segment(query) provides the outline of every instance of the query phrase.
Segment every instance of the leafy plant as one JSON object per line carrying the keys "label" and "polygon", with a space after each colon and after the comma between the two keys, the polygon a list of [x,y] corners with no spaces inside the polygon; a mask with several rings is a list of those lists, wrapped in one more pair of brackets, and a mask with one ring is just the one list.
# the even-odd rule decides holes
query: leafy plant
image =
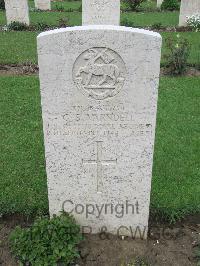
{"label": "leafy plant", "polygon": [[29,7],[29,11],[34,12],[43,12],[43,10],[33,7]]}
{"label": "leafy plant", "polygon": [[21,31],[28,30],[28,28],[29,28],[27,24],[15,21],[11,22],[8,26],[8,30]]}
{"label": "leafy plant", "polygon": [[0,0],[0,8],[1,10],[5,10],[5,4],[4,0]]}
{"label": "leafy plant", "polygon": [[50,28],[50,26],[43,22],[38,22],[35,26],[36,30],[39,31],[44,31]]}
{"label": "leafy plant", "polygon": [[198,14],[194,14],[194,15],[187,17],[187,25],[193,28],[196,32],[200,31],[200,15]]}
{"label": "leafy plant", "polygon": [[69,27],[70,25],[69,24],[69,20],[66,16],[65,18],[60,18],[58,22],[60,28],[61,27]]}
{"label": "leafy plant", "polygon": [[164,0],[161,5],[161,9],[164,10],[170,10],[168,11],[178,10],[180,6],[179,7],[179,3],[178,0]]}
{"label": "leafy plant", "polygon": [[191,47],[187,39],[182,39],[178,33],[175,39],[168,38],[166,42],[169,53],[165,55],[165,59],[166,57],[168,59],[168,63],[167,66],[171,74],[178,75],[184,74],[185,71],[187,66],[187,62],[189,57]]}
{"label": "leafy plant", "polygon": [[11,233],[10,238],[11,250],[21,263],[28,264],[28,263],[34,266],[55,266],[59,263],[64,263],[67,265],[73,262],[75,258],[79,256],[76,246],[81,240],[80,229],[76,223],[73,217],[65,213],[64,213],[59,217],[54,216],[52,219],[45,217],[36,220],[34,224],[29,228],[23,229],[18,227]]}
{"label": "leafy plant", "polygon": [[64,11],[64,7],[61,5],[56,4],[55,9],[58,11],[63,12]]}
{"label": "leafy plant", "polygon": [[140,7],[142,3],[146,1],[147,0],[124,0],[124,2],[128,5],[132,12],[133,11],[137,11],[139,7]]}
{"label": "leafy plant", "polygon": [[71,13],[69,12],[72,12],[76,11],[76,10],[72,8],[69,8],[64,11]]}
{"label": "leafy plant", "polygon": [[159,30],[163,28],[163,26],[161,22],[156,23],[152,24],[151,28],[152,27],[154,29]]}

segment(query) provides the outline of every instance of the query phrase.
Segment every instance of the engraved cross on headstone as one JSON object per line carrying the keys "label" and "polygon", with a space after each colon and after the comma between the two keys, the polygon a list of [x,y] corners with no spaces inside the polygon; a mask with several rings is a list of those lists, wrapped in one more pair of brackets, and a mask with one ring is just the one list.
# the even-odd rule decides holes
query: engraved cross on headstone
{"label": "engraved cross on headstone", "polygon": [[120,24],[120,0],[83,0],[82,3],[82,25],[114,25],[119,26]]}
{"label": "engraved cross on headstone", "polygon": [[102,166],[104,165],[115,164],[117,163],[117,159],[113,160],[104,160],[102,154],[102,141],[96,141],[97,145],[97,156],[95,160],[86,160],[82,159],[83,164],[96,164],[97,166],[97,192],[102,192],[102,188],[103,184],[102,179],[103,179],[102,172]]}

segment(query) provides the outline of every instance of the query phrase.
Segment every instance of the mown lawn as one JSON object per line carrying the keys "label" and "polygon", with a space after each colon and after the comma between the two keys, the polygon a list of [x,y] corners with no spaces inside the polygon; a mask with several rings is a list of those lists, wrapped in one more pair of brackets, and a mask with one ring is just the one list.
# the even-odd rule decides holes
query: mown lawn
{"label": "mown lawn", "polygon": [[[65,10],[70,10],[68,9],[75,10],[76,10],[80,8],[81,6],[81,2],[83,1],[71,1],[65,0],[63,1],[52,1],[51,4],[51,8],[52,10],[56,10],[61,7]],[[141,10],[149,11],[157,9],[155,1],[147,1],[141,4]],[[129,8],[129,7],[125,2],[121,1],[121,10],[128,10]],[[35,8],[34,1],[35,0],[29,0],[29,7],[31,8]]]}
{"label": "mown lawn", "polygon": [[[40,33],[32,32],[0,32],[0,64],[21,63],[28,62],[37,63],[37,55],[36,40],[36,36]],[[179,34],[180,36],[188,39],[191,45],[191,52],[189,60],[189,64],[200,64],[200,40],[199,33],[193,32],[184,32]],[[166,63],[166,59],[164,56],[167,50],[166,45],[166,39],[171,36],[172,38],[176,38],[177,33],[160,33],[163,37],[162,60],[162,64]]]}
{"label": "mown lawn", "polygon": [[[199,126],[200,122],[200,110],[199,106],[200,94],[199,86],[200,78],[161,78],[159,94],[157,127],[156,132],[156,140],[154,162],[151,207],[152,211],[163,215],[172,220],[189,212],[193,212],[200,211],[200,179],[199,162],[200,130]],[[41,212],[46,213],[48,209],[46,180],[43,143],[41,114],[38,77],[0,77],[0,97],[1,101],[0,110],[1,155],[0,162],[1,166],[0,189],[0,209],[2,214],[16,212],[30,214]]]}
{"label": "mown lawn", "polygon": [[153,174],[153,185],[152,190],[151,205],[153,209],[172,219],[176,218],[187,213],[191,213],[196,211],[200,211],[200,166],[199,162],[200,128],[200,78],[183,78],[161,78],[159,93],[156,139]]}
{"label": "mown lawn", "polygon": [[[59,26],[59,21],[63,19],[67,19],[70,21],[70,25],[81,25],[81,13],[77,12],[47,12],[49,11],[41,12],[31,12],[30,10],[30,20],[31,24],[43,23],[46,24],[54,26]],[[0,11],[0,25],[5,25],[6,23],[6,18],[5,13],[4,11]]]}
{"label": "mown lawn", "polygon": [[[156,11],[152,12],[126,12],[121,14],[121,22],[126,18],[128,18],[134,25],[135,26],[151,26],[151,25],[160,23],[164,26],[177,26],[178,22],[179,12],[159,12]],[[81,25],[81,12],[58,12],[60,11],[52,12],[47,11],[43,12],[40,12],[30,11],[30,18],[31,24],[41,23],[42,22],[49,25],[58,26],[59,24],[60,19],[64,19],[68,18],[71,26],[80,25]],[[0,11],[0,25],[5,25],[6,23],[6,18],[5,13],[4,11]],[[59,4],[56,5],[60,5],[60,2]]]}
{"label": "mown lawn", "polygon": [[1,153],[0,164],[0,213],[12,213],[16,212],[28,214],[39,211],[43,212],[47,211],[47,189],[44,162],[42,127],[38,78],[34,77],[0,77],[0,133],[1,137],[0,146]]}
{"label": "mown lawn", "polygon": [[[68,9],[77,10],[81,5],[81,1],[68,1],[64,0],[66,1],[52,1],[51,4],[51,8],[52,10],[56,10],[57,8],[62,7],[65,9],[63,10],[70,10]],[[30,0],[28,1],[29,3],[29,7],[31,8],[35,8],[34,0]]]}
{"label": "mown lawn", "polygon": [[128,13],[123,13],[121,16],[121,22],[126,18],[133,23],[134,27],[141,26],[139,27],[151,26],[159,23],[163,26],[178,26],[179,16],[179,12],[148,12],[150,13],[142,12],[126,12]]}
{"label": "mown lawn", "polygon": [[31,32],[0,32],[0,64],[18,64],[26,62],[36,63],[37,61],[36,37],[39,33]]}

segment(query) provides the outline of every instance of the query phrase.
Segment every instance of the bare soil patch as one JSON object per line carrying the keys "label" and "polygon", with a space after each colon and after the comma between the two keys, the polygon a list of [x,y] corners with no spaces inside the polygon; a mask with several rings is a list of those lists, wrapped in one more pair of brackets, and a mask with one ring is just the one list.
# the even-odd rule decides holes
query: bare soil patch
{"label": "bare soil patch", "polygon": [[[22,65],[15,64],[7,65],[9,64],[4,65],[0,65],[0,76],[6,76],[25,75],[38,75],[39,71],[39,68],[37,64],[30,64],[26,63],[28,64],[20,64]],[[197,69],[193,67],[188,67],[185,74],[182,76],[195,77],[199,77],[200,75],[200,70]],[[163,67],[162,66],[160,75],[163,76],[170,76],[170,75],[167,69]]]}
{"label": "bare soil patch", "polygon": [[38,70],[39,70],[38,66],[36,64],[32,64],[26,63],[28,64],[19,65],[15,64],[7,65],[0,65],[0,76],[5,76],[22,75],[29,75],[38,74]]}
{"label": "bare soil patch", "polygon": [[[148,264],[146,265],[159,266],[192,266],[197,265],[197,259],[195,256],[195,251],[200,240],[200,215],[189,216],[184,220],[174,225],[151,223],[150,226],[149,237],[147,241],[143,240],[136,240],[132,238],[126,238],[122,240],[121,237],[113,236],[108,234],[98,235],[87,235],[84,240],[80,245],[80,258],[75,265],[84,266],[118,266],[125,265],[137,258],[140,258]],[[0,266],[17,266],[18,264],[16,260],[11,255],[9,246],[8,237],[10,233],[16,225],[20,225],[23,227],[29,226],[32,222],[23,217],[14,215],[16,216],[5,217],[0,219]]]}
{"label": "bare soil patch", "polygon": [[[190,77],[200,77],[200,70],[199,70],[196,68],[192,67],[188,67],[186,70],[186,72],[181,76]],[[174,75],[172,75],[169,73],[169,69],[162,67],[160,72],[160,76],[172,76]],[[176,75],[175,75],[176,78],[178,76]]]}

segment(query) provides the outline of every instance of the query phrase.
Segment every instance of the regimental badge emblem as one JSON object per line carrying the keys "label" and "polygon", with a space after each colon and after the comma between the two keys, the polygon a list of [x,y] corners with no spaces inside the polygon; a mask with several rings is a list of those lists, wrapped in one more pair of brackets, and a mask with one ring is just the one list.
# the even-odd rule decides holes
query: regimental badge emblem
{"label": "regimental badge emblem", "polygon": [[97,100],[102,100],[107,98],[112,97],[119,93],[123,86],[125,81],[126,71],[125,63],[118,53],[108,48],[102,47],[96,47],[87,50],[80,55],[76,60],[73,67],[73,78],[75,83],[80,90],[86,95]]}

